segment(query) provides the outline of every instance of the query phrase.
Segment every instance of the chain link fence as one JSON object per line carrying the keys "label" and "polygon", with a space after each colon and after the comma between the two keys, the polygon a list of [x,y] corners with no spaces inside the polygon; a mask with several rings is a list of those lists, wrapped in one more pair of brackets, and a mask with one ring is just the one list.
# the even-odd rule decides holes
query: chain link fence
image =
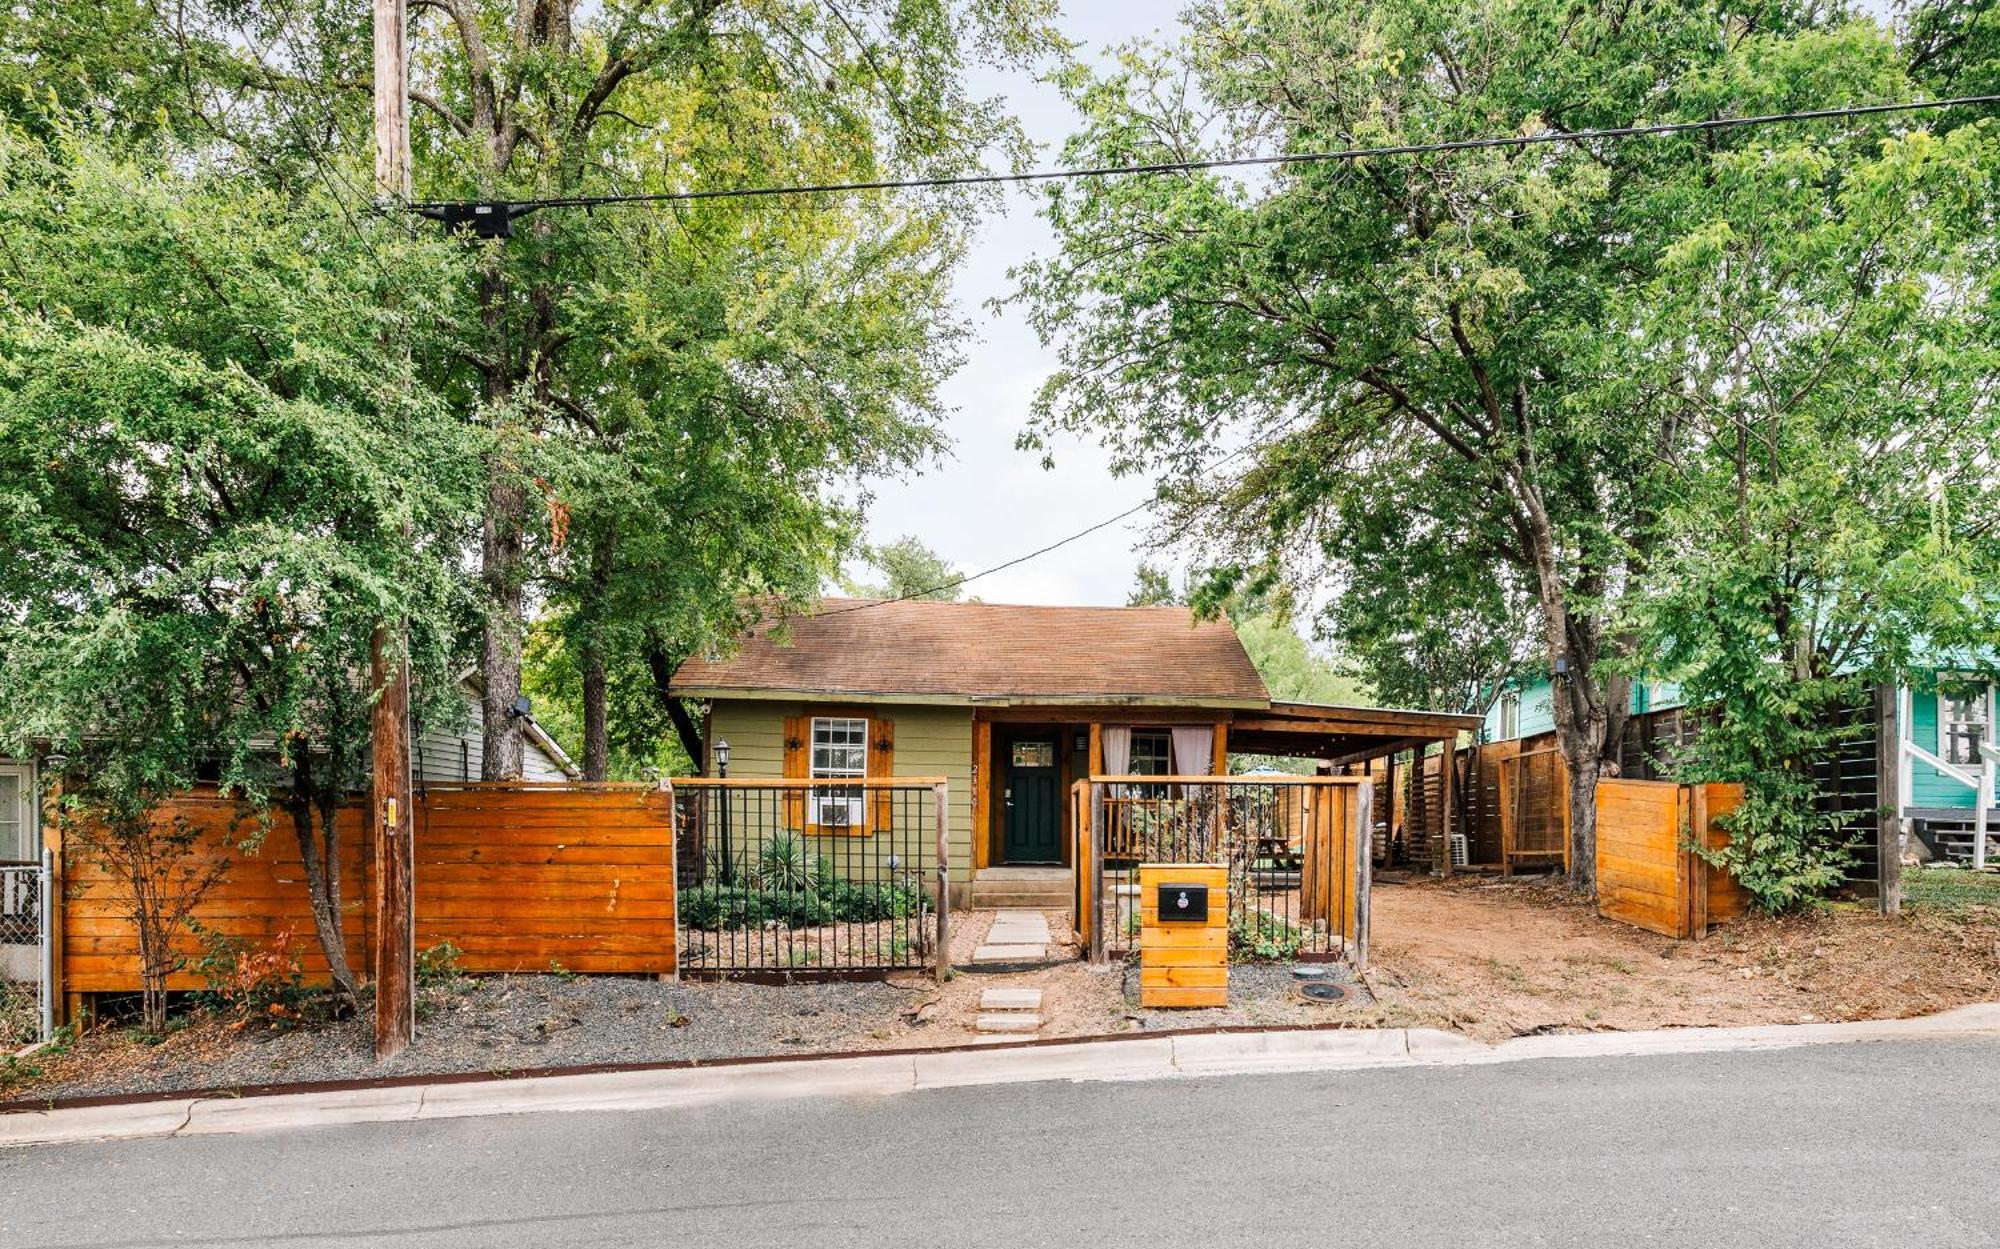
{"label": "chain link fence", "polygon": [[44,941],[48,928],[48,898],[47,875],[41,864],[0,864],[0,1050],[9,1050],[45,1038],[50,1012],[47,978],[48,959]]}

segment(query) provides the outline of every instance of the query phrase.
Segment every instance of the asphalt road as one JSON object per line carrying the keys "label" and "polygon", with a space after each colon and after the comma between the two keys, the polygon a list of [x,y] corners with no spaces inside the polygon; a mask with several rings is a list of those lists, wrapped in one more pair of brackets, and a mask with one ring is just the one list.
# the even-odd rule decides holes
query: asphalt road
{"label": "asphalt road", "polygon": [[249,1245],[330,1247],[879,1246],[1417,1246],[1957,1246],[2000,1246],[2000,1041],[1828,1045],[1787,1051],[1089,1085],[1019,1085],[930,1092],[867,1100],[811,1100],[656,1113],[538,1115],[0,1151],[0,1246]]}

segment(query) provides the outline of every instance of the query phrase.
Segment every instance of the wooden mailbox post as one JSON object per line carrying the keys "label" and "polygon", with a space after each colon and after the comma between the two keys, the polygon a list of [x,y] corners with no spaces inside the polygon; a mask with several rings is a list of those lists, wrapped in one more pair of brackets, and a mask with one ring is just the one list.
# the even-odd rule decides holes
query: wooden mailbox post
{"label": "wooden mailbox post", "polygon": [[[1197,1007],[1228,1005],[1228,926],[1227,868],[1203,864],[1142,864],[1139,869],[1141,934],[1140,1004],[1145,1007]],[[1175,920],[1171,912],[1162,916],[1161,899],[1162,886],[1188,886],[1207,891],[1205,916],[1194,920]]]}

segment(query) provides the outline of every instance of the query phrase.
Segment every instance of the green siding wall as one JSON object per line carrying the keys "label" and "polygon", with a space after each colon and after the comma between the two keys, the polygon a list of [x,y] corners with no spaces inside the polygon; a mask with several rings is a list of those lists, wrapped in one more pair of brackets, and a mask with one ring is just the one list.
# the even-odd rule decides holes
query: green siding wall
{"label": "green siding wall", "polygon": [[[894,721],[894,773],[899,776],[944,776],[949,782],[949,830],[953,881],[967,883],[972,877],[972,709],[921,705],[885,705],[869,709],[871,714]],[[806,713],[805,703],[740,700],[713,703],[712,732],[731,744],[730,777],[750,779],[779,778],[783,775],[783,726],[785,718]]]}
{"label": "green siding wall", "polygon": [[[1910,793],[1905,800],[1908,806],[1924,808],[1973,808],[1974,791],[1969,787],[1940,773],[1936,768],[1919,760],[1911,760]],[[1911,721],[1908,732],[1911,742],[1941,756],[1939,732],[1939,710],[1934,673],[1932,679],[1913,685],[1910,700]]]}

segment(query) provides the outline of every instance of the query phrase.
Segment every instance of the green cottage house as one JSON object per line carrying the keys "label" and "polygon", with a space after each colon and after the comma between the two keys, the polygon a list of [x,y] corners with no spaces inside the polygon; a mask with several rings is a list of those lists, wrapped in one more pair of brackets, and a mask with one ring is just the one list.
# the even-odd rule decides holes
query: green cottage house
{"label": "green cottage house", "polygon": [[[1067,791],[1074,780],[1093,774],[1212,775],[1226,772],[1229,727],[1236,714],[1269,709],[1269,693],[1227,621],[1198,622],[1186,608],[1044,607],[952,602],[825,599],[812,614],[769,621],[752,630],[732,656],[689,659],[672,678],[677,693],[707,703],[703,740],[728,744],[731,780],[938,776],[949,781],[948,823],[954,905],[1067,904],[1073,847],[1066,833]],[[832,789],[804,816],[809,837],[866,822],[865,799]]]}

